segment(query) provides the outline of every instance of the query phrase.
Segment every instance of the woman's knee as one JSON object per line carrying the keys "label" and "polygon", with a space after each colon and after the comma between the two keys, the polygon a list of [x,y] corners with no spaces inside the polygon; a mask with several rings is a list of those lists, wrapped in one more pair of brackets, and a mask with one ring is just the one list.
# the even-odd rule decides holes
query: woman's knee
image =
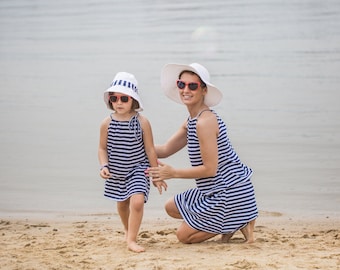
{"label": "woman's knee", "polygon": [[165,205],[165,209],[168,215],[175,218],[179,218],[181,217],[179,213],[178,209],[174,201],[174,198],[172,198],[168,200]]}
{"label": "woman's knee", "polygon": [[176,233],[176,236],[179,241],[184,244],[191,244],[190,240],[187,233],[183,232],[182,230],[178,229]]}

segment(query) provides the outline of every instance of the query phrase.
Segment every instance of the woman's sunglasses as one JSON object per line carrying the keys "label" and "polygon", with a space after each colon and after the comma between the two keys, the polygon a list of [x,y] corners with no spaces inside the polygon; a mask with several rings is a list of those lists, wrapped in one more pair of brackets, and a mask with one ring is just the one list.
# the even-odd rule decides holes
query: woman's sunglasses
{"label": "woman's sunglasses", "polygon": [[187,85],[188,87],[191,91],[194,91],[198,89],[201,85],[201,83],[199,82],[191,82],[187,83],[183,81],[179,80],[177,80],[177,86],[178,88],[183,90]]}
{"label": "woman's sunglasses", "polygon": [[119,100],[123,103],[127,103],[131,98],[130,96],[122,95],[110,95],[109,98],[110,102],[115,103],[119,101]]}

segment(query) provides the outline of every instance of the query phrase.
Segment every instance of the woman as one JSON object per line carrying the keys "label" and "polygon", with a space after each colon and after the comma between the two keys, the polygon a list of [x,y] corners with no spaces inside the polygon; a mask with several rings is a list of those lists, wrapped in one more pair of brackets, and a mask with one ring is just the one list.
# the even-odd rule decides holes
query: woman
{"label": "woman", "polygon": [[167,202],[165,208],[168,214],[172,217],[184,220],[177,231],[177,238],[184,243],[196,243],[204,241],[222,233],[222,242],[228,242],[236,230],[241,230],[245,238],[245,242],[250,243],[254,241],[253,230],[258,213],[253,186],[250,180],[252,173],[251,169],[242,163],[230,143],[225,124],[221,119],[210,107],[218,104],[222,98],[220,90],[210,83],[210,74],[201,64],[194,63],[189,65],[169,64],[164,67],[161,74],[161,86],[166,95],[171,99],[186,106],[189,113],[189,117],[175,134],[163,145],[156,146],[156,153],[159,158],[165,158],[177,152],[187,145],[189,157],[192,167],[179,169],[160,162],[158,167],[152,167],[147,170],[154,182],[174,178],[190,179],[195,178],[197,187],[176,195]]}

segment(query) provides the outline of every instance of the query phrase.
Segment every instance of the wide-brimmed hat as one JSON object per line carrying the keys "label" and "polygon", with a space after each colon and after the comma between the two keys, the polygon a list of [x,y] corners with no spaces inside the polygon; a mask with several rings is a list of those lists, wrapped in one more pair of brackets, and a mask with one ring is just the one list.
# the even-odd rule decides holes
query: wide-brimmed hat
{"label": "wide-brimmed hat", "polygon": [[215,86],[210,82],[210,75],[207,69],[201,65],[197,63],[193,63],[189,65],[181,64],[168,64],[164,66],[161,72],[161,87],[164,92],[166,96],[178,103],[183,104],[180,97],[176,82],[179,78],[180,73],[185,70],[191,71],[197,74],[201,79],[207,86],[207,93],[204,98],[204,103],[208,106],[214,106],[218,104],[221,100],[223,95],[221,91]]}
{"label": "wide-brimmed hat", "polygon": [[138,92],[138,83],[134,75],[126,72],[118,72],[114,78],[110,86],[104,93],[104,101],[109,109],[113,109],[110,105],[109,98],[109,93],[112,92],[124,94],[130,96],[138,102],[139,106],[140,107],[135,110],[137,111],[141,111],[143,110],[143,106],[140,98]]}

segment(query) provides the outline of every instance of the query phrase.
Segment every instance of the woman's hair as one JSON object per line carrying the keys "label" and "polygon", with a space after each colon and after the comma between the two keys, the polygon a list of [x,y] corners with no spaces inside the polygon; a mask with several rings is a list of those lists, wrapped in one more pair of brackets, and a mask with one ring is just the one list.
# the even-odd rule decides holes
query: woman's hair
{"label": "woman's hair", "polygon": [[190,70],[184,70],[179,74],[178,79],[181,79],[181,77],[184,73],[188,73],[194,75],[195,75],[199,78],[201,85],[202,88],[206,87],[206,85],[202,80],[198,74]]}

